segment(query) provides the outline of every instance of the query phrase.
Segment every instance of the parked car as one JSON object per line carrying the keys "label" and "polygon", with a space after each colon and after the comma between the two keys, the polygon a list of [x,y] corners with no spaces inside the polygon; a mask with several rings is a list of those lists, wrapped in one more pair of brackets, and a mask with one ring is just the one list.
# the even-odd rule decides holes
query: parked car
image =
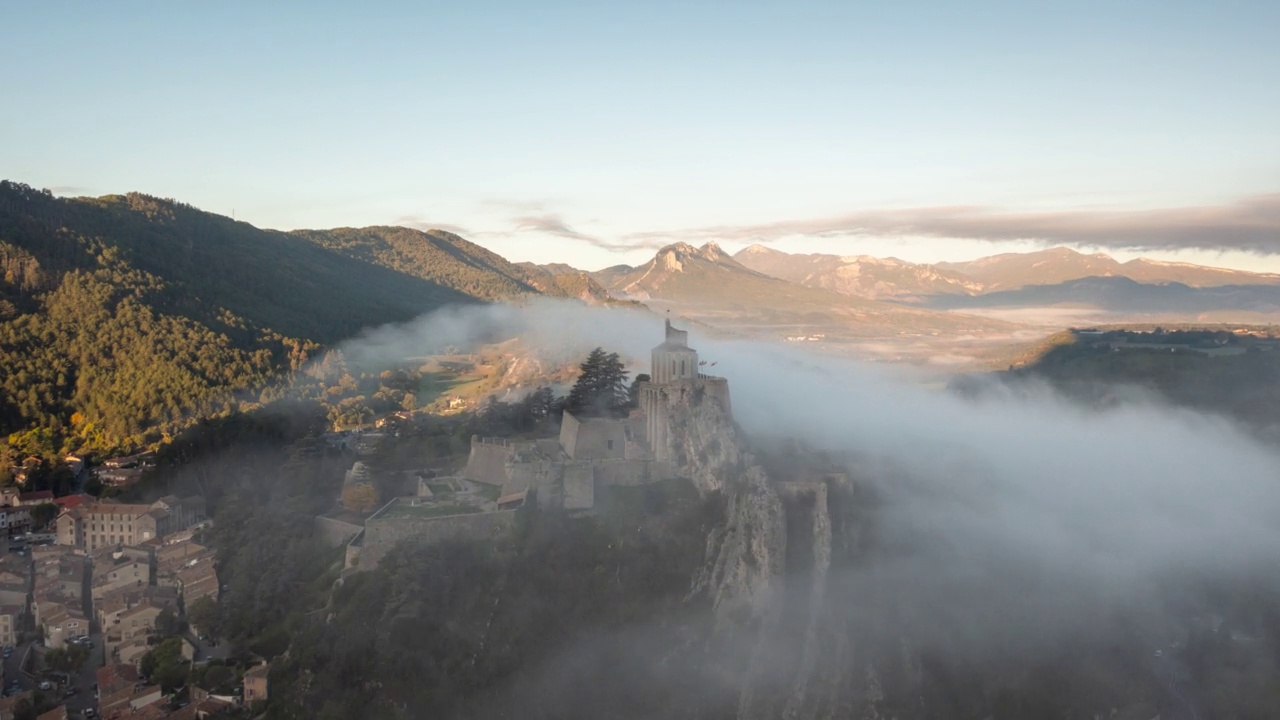
{"label": "parked car", "polygon": [[52,690],[52,683],[46,680],[47,681],[42,681],[39,685],[39,689],[43,691],[47,691]]}

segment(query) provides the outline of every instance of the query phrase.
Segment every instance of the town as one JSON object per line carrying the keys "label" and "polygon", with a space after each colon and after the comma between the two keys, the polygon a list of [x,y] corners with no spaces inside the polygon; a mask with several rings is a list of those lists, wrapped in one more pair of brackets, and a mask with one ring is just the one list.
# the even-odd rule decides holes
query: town
{"label": "town", "polygon": [[[219,680],[216,686],[204,687],[193,683],[175,692],[162,692],[161,680],[167,664],[184,663],[189,667],[221,661],[217,641],[204,636],[194,621],[202,607],[218,603],[220,588],[213,551],[199,543],[199,537],[210,525],[203,498],[166,496],[150,503],[123,503],[78,492],[54,498],[50,491],[18,492],[10,486],[0,498],[0,526],[6,531],[0,556],[0,642],[3,646],[1,718],[205,718],[248,706],[267,697],[266,663],[239,669],[234,687],[230,670],[202,675]],[[127,458],[103,463],[102,476],[138,468],[141,458]],[[88,471],[81,465],[73,466],[77,484],[83,484]]]}

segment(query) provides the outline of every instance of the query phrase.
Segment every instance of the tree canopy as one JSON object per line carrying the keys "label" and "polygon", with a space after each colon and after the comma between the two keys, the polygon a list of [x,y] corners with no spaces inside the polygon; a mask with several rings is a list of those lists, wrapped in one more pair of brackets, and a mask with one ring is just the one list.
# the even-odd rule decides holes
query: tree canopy
{"label": "tree canopy", "polygon": [[579,416],[596,417],[614,415],[624,412],[630,404],[630,394],[627,382],[628,374],[617,352],[608,353],[597,346],[580,366],[580,375],[569,395],[565,409]]}

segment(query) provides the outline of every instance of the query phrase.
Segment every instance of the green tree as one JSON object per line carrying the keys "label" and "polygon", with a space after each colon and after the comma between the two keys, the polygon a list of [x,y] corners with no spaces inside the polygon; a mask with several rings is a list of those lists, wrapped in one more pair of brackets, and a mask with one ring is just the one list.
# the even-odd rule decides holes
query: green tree
{"label": "green tree", "polygon": [[53,503],[42,503],[31,509],[33,523],[35,527],[44,527],[58,516],[58,506]]}
{"label": "green tree", "polygon": [[157,616],[155,622],[155,627],[158,633],[164,637],[172,637],[181,633],[181,623],[172,609],[165,607]]}
{"label": "green tree", "polygon": [[580,375],[569,395],[565,408],[576,415],[595,417],[617,414],[625,410],[629,401],[627,382],[627,373],[618,353],[607,353],[597,346],[580,366]]}
{"label": "green tree", "polygon": [[186,617],[189,624],[207,637],[219,637],[221,630],[221,619],[218,606],[208,595],[197,599],[186,608]]}
{"label": "green tree", "polygon": [[51,650],[45,654],[44,661],[46,665],[53,670],[70,674],[77,673],[89,655],[89,650],[82,645],[69,643],[62,648]]}
{"label": "green tree", "polygon": [[185,684],[189,670],[189,663],[182,655],[182,638],[172,637],[163,641],[142,657],[140,669],[143,674],[162,686],[165,691],[170,691]]}
{"label": "green tree", "polygon": [[202,679],[204,688],[212,692],[226,692],[232,689],[232,685],[235,678],[235,673],[232,669],[222,665],[210,665],[205,671]]}

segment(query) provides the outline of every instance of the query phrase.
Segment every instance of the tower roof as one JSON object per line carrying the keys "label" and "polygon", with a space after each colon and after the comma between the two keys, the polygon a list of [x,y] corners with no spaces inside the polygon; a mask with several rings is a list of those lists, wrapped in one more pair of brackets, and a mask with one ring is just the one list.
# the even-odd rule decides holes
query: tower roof
{"label": "tower roof", "polygon": [[655,351],[659,350],[668,351],[694,351],[688,345],[688,332],[673,327],[668,317],[665,321],[665,333],[664,342],[654,348]]}

